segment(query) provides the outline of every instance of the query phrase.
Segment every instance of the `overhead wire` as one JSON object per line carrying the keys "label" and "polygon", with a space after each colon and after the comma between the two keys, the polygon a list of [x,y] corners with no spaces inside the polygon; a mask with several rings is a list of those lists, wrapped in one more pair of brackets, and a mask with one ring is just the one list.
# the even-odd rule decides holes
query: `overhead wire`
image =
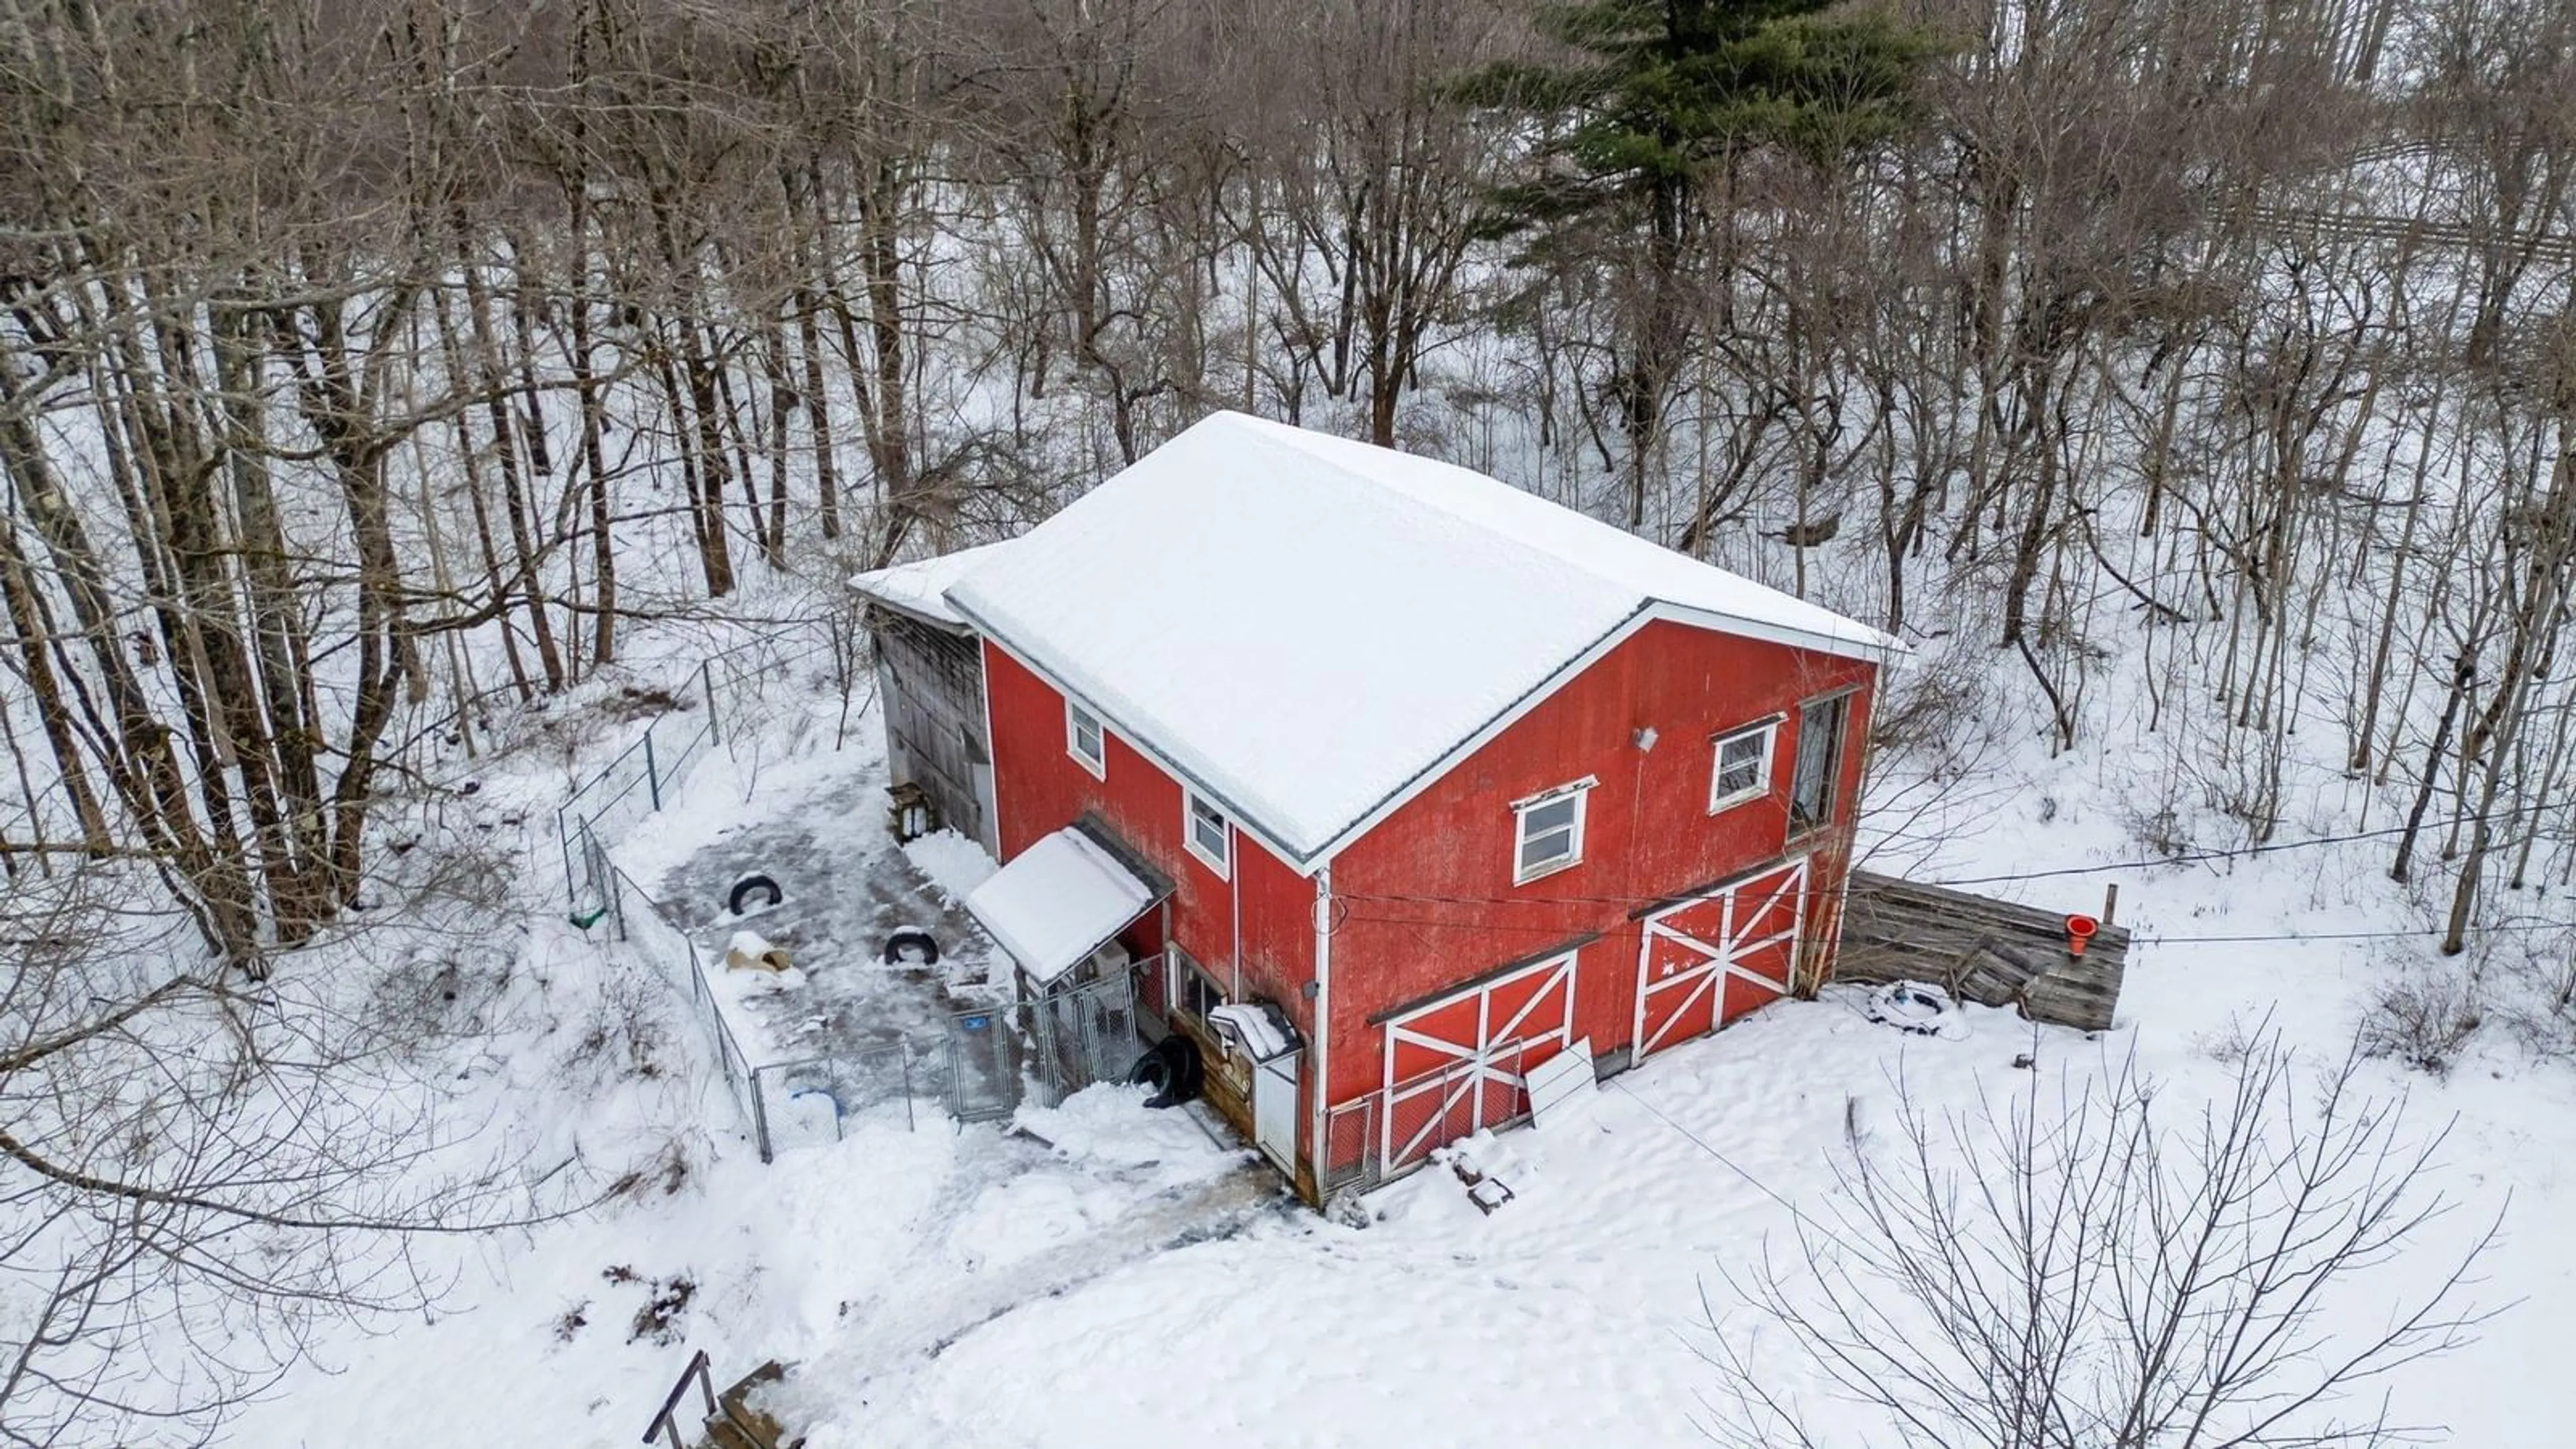
{"label": "overhead wire", "polygon": [[[2250,857],[2386,837],[2414,830],[2437,830],[2468,820],[2463,817],[2342,834],[2096,864],[1981,876],[1913,881],[1908,883],[1947,888],[1999,884]],[[1461,905],[1525,905],[1592,904],[1637,907],[1676,903],[1676,897],[1566,894],[1486,895],[1387,892],[1337,891],[1336,900]]]}
{"label": "overhead wire", "polygon": [[[2278,943],[2433,937],[2443,934],[2435,928],[2423,928],[2353,931],[2185,934],[2132,931],[2129,942],[2135,946]],[[1338,917],[1337,924],[1362,924],[1474,930],[1485,935],[1499,931],[1565,935],[1562,923],[1498,923],[1489,921],[1348,913]],[[2499,923],[2478,928],[2482,933],[2516,933],[2576,929],[2576,921],[2535,920]],[[1476,904],[1474,900],[1460,897],[1459,904]]]}

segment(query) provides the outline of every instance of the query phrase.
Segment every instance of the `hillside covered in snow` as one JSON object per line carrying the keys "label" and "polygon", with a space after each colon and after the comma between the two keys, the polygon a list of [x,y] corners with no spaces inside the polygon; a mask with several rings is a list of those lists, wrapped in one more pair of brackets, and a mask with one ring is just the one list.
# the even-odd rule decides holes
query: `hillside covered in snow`
{"label": "hillside covered in snow", "polygon": [[[1542,1442],[2125,1445],[2562,1441],[2576,1256],[2562,1241],[2576,1128],[2576,723],[2562,655],[2576,580],[2576,15],[2535,2],[1906,0],[1883,6],[1318,0],[1246,10],[1142,0],[333,5],[26,6],[0,27],[0,1443],[31,1445],[635,1443],[696,1350],[726,1384],[772,1359],[794,1367],[760,1402],[810,1443],[1096,1444],[1183,1433],[1260,1444]],[[2092,1037],[1973,1007],[1926,1036],[1873,1023],[1851,987],[1781,1003],[1323,1215],[1296,1207],[1238,1142],[1113,1084],[1014,1112],[950,1045],[1008,986],[963,902],[995,863],[953,835],[898,846],[887,828],[885,725],[853,574],[1015,538],[1221,409],[1466,467],[1904,642],[1870,720],[1863,864],[2057,913],[2116,911],[2132,935],[2116,1026]],[[788,950],[786,973],[723,971],[737,931]],[[728,894],[756,871],[783,899],[737,917]],[[939,963],[883,949],[899,928],[939,942]]]}

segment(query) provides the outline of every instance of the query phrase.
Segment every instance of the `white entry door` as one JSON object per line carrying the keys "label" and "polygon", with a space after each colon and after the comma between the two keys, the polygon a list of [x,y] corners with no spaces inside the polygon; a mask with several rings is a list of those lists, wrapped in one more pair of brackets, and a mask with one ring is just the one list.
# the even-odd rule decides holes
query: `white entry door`
{"label": "white entry door", "polygon": [[1253,1065],[1252,1111],[1256,1146],[1283,1170],[1295,1175],[1298,1111],[1298,1070],[1302,1053],[1291,1051]]}

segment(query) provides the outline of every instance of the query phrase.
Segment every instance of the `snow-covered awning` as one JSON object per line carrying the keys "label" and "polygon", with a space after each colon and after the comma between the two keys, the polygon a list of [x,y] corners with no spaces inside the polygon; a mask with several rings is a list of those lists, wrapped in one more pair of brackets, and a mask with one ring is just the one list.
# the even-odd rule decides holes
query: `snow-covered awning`
{"label": "snow-covered awning", "polygon": [[1297,1037],[1293,1026],[1277,1008],[1268,1002],[1252,1001],[1220,1005],[1208,1013],[1208,1022],[1222,1039],[1239,1048],[1253,1061],[1267,1061],[1296,1049]]}
{"label": "snow-covered awning", "polygon": [[1037,986],[1046,987],[1109,940],[1163,896],[1080,828],[1068,827],[1046,837],[1003,866],[965,899],[966,909]]}

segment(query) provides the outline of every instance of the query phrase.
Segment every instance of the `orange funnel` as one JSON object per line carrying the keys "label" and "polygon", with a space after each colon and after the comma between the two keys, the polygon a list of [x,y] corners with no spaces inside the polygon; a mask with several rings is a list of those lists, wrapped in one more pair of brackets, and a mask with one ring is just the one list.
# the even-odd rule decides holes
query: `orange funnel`
{"label": "orange funnel", "polygon": [[2099,929],[2099,922],[2093,917],[2077,914],[2065,917],[2069,955],[2076,957],[2082,956],[2090,940]]}

